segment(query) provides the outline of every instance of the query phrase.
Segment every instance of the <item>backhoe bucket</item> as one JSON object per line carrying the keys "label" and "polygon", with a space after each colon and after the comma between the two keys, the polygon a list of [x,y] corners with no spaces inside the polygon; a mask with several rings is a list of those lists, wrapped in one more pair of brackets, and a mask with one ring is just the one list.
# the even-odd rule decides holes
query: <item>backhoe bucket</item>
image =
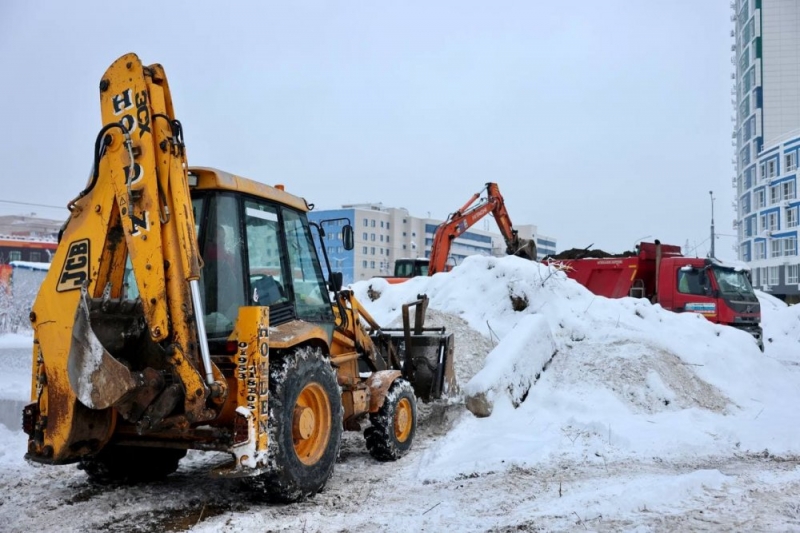
{"label": "backhoe bucket", "polygon": [[138,381],[126,366],[113,357],[106,349],[93,330],[90,318],[89,300],[86,292],[83,288],[76,312],[67,367],[70,384],[79,401],[90,409],[105,409],[117,403],[128,393],[140,385]]}

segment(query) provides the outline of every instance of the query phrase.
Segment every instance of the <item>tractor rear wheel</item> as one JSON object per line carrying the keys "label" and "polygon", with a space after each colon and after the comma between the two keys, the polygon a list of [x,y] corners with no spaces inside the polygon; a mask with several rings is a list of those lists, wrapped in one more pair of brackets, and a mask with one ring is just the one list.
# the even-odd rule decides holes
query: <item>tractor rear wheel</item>
{"label": "tractor rear wheel", "polygon": [[253,480],[269,499],[286,502],[293,502],[321,491],[332,474],[339,450],[343,431],[341,394],[333,367],[320,350],[306,347],[296,350],[290,355],[270,362],[269,387],[269,462],[271,469]]}
{"label": "tractor rear wheel", "polygon": [[180,459],[186,455],[187,451],[182,449],[129,446],[109,445],[104,448],[96,455],[90,458],[84,459],[78,464],[78,468],[84,470],[92,481],[100,484],[123,483],[137,483],[161,480],[178,469]]}
{"label": "tractor rear wheel", "polygon": [[371,426],[365,430],[365,435],[367,448],[372,456],[379,461],[394,461],[403,456],[411,447],[416,430],[417,419],[416,400],[413,388],[407,380],[400,378],[392,384],[381,408],[375,413],[370,414]]}

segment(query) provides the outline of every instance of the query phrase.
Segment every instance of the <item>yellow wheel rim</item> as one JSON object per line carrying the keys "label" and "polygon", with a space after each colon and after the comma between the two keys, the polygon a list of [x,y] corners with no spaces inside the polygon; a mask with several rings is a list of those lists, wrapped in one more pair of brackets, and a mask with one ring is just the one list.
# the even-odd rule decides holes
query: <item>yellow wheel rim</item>
{"label": "yellow wheel rim", "polygon": [[329,398],[322,386],[317,383],[310,383],[300,392],[293,410],[292,429],[294,448],[296,454],[300,461],[307,465],[312,465],[318,462],[326,450],[331,433],[331,410]]}
{"label": "yellow wheel rim", "polygon": [[395,413],[394,420],[394,427],[395,437],[399,443],[405,442],[410,436],[413,425],[413,412],[411,402],[406,398],[402,398],[398,403]]}

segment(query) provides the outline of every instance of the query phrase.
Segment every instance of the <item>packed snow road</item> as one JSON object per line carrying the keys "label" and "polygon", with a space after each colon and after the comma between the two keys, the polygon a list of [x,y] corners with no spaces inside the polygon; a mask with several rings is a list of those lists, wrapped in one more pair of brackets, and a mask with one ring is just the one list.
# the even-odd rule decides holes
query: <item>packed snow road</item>
{"label": "packed snow road", "polygon": [[[656,459],[603,463],[601,457],[581,463],[558,461],[543,466],[463,475],[447,481],[417,482],[421,455],[437,437],[429,433],[421,437],[414,452],[396,464],[375,463],[356,434],[347,439],[329,487],[312,499],[293,505],[270,505],[259,501],[234,481],[209,479],[203,475],[210,459],[197,452],[190,455],[177,473],[164,482],[131,487],[104,487],[93,485],[74,466],[52,467],[9,466],[7,457],[0,479],[0,531],[95,531],[118,532],[176,531],[279,531],[283,532],[472,531],[658,531],[670,530],[690,531],[800,531],[800,463],[799,459],[748,455],[683,462],[667,462]],[[10,448],[22,451],[17,433]],[[7,444],[13,436],[4,434],[3,439]]]}

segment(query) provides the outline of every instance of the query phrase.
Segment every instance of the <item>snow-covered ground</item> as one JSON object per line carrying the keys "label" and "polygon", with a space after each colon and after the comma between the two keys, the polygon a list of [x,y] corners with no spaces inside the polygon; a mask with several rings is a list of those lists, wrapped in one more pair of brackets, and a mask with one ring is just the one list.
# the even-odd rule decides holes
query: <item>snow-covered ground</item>
{"label": "snow-covered ground", "polygon": [[[422,406],[420,431],[411,453],[396,463],[377,463],[370,458],[359,435],[348,433],[334,475],[325,491],[308,501],[288,506],[261,504],[234,482],[208,479],[202,473],[216,456],[192,452],[168,481],[136,487],[95,488],[74,466],[34,467],[24,462],[25,435],[15,427],[0,427],[0,530],[205,531],[658,531],[667,530],[800,531],[800,306],[789,306],[760,292],[766,346],[763,355],[747,333],[712,324],[697,315],[670,313],[639,299],[610,300],[593,295],[561,273],[517,258],[470,257],[452,272],[392,285],[377,279],[354,284],[355,294],[382,325],[397,321],[402,304],[425,292],[430,298],[430,322],[443,324],[456,334],[456,369],[463,391],[483,394],[492,405],[491,417],[477,418],[460,401]],[[30,337],[0,338],[0,362],[12,361],[0,376],[0,405],[28,400]],[[537,380],[543,363],[550,364]]]}

